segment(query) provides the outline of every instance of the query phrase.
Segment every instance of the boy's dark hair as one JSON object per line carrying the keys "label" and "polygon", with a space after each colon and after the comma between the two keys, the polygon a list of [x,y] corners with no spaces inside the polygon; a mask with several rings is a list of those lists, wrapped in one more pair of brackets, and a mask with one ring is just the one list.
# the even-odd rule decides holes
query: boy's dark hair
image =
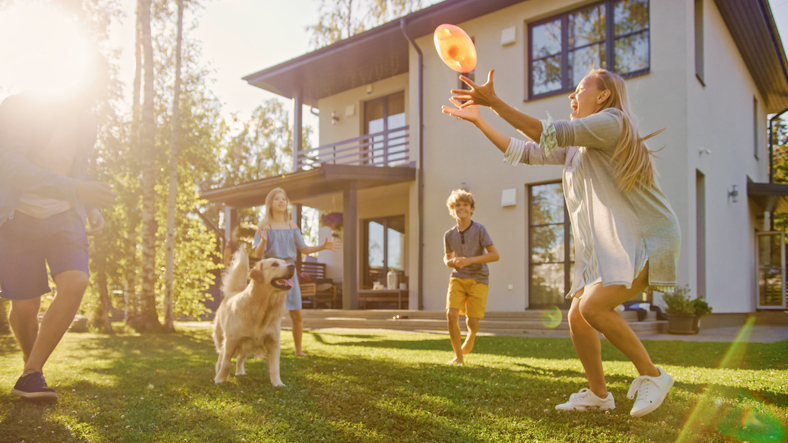
{"label": "boy's dark hair", "polygon": [[452,191],[452,192],[446,202],[446,204],[450,212],[452,212],[457,203],[461,201],[470,204],[471,209],[475,209],[475,204],[473,196],[471,193],[463,189],[456,189]]}

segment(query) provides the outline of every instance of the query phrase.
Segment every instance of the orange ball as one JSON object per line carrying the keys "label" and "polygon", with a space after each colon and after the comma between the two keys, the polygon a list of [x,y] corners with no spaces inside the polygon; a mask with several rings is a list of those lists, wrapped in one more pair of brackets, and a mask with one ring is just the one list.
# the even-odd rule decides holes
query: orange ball
{"label": "orange ball", "polygon": [[454,25],[446,24],[442,24],[435,29],[434,36],[434,42],[438,53],[443,62],[449,67],[454,70],[461,73],[467,73],[473,71],[476,65],[477,57],[474,44],[470,37],[460,28]]}

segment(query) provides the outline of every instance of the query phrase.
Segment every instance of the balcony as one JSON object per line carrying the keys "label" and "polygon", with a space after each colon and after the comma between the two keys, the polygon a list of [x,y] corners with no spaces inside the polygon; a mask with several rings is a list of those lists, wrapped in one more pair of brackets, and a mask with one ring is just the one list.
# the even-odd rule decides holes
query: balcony
{"label": "balcony", "polygon": [[392,167],[408,165],[409,161],[409,127],[405,126],[387,131],[364,135],[353,139],[345,140],[296,152],[296,163],[294,172],[313,169],[324,164],[377,166],[382,167]]}

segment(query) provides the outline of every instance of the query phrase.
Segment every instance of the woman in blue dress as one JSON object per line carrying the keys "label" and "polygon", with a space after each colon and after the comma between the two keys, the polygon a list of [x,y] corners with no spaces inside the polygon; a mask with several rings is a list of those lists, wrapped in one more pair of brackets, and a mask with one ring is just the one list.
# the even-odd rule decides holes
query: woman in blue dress
{"label": "woman in blue dress", "polygon": [[[325,250],[339,250],[342,242],[330,241],[327,237],[324,244],[316,246],[307,246],[302,238],[301,231],[291,219],[288,209],[290,202],[283,188],[276,188],[268,193],[265,203],[265,213],[256,233],[254,244],[254,253],[255,257],[269,258],[276,257],[294,265],[298,253],[309,254]],[[305,355],[301,348],[303,326],[301,293],[297,278],[295,279],[293,288],[288,292],[286,302],[286,309],[289,313],[292,321],[292,329],[294,341],[295,354],[301,356]]]}

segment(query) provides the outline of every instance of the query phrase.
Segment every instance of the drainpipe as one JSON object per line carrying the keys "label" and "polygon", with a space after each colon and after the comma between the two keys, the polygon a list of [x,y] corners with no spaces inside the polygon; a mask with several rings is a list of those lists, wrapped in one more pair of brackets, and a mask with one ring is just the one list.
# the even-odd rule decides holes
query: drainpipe
{"label": "drainpipe", "polygon": [[404,36],[415,50],[418,55],[418,126],[419,130],[418,155],[418,169],[417,173],[418,187],[418,264],[419,269],[417,295],[418,293],[418,310],[424,310],[423,284],[424,264],[424,255],[423,226],[424,212],[423,208],[424,198],[424,177],[423,173],[424,165],[424,158],[423,153],[424,149],[423,138],[424,127],[423,120],[423,55],[420,49],[411,36],[407,33],[406,26],[406,19],[400,18],[400,27]]}

